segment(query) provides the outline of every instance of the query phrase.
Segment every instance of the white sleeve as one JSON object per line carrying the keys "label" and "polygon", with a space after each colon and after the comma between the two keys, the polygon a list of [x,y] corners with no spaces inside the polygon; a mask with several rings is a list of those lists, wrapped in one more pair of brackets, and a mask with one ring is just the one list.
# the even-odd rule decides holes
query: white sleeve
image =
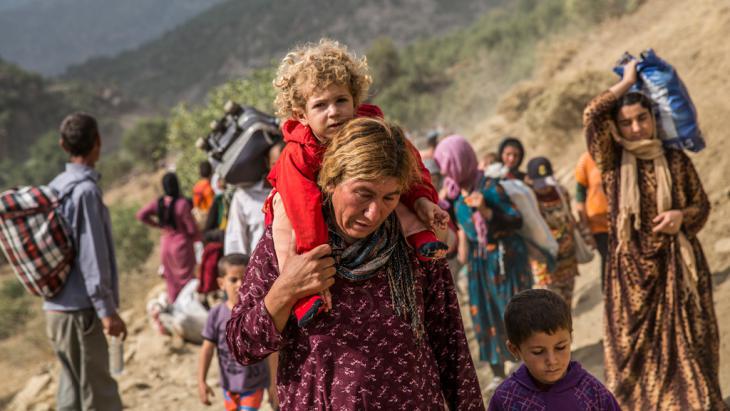
{"label": "white sleeve", "polygon": [[244,205],[241,197],[243,193],[236,190],[229,208],[229,213],[225,236],[224,247],[224,254],[227,255],[237,253],[242,253],[246,254],[248,242],[248,231],[247,220],[245,214]]}

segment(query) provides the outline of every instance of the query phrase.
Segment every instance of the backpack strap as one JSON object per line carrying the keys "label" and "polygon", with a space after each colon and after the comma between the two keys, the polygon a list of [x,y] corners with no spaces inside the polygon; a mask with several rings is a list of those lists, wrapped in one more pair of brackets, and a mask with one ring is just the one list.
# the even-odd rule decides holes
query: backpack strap
{"label": "backpack strap", "polygon": [[92,179],[88,176],[74,182],[68,187],[66,189],[63,193],[59,193],[58,200],[58,205],[63,204],[64,201],[71,195],[72,195],[76,187],[81,183],[87,181],[92,181]]}

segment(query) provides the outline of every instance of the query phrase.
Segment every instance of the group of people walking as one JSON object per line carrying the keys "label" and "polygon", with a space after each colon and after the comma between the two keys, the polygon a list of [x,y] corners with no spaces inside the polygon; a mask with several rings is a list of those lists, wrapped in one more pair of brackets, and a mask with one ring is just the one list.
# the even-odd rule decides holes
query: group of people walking
{"label": "group of people walking", "polygon": [[[257,408],[268,384],[282,409],[484,409],[484,401],[467,343],[452,274],[444,257],[456,237],[467,269],[469,309],[479,350],[477,366],[489,366],[494,377],[490,409],[725,409],[718,381],[718,329],[713,307],[710,271],[696,236],[708,217],[710,206],[692,162],[682,151],[662,148],[649,99],[628,89],[636,80],[635,63],[627,64],[623,80],[592,100],[583,114],[587,149],[576,170],[578,218],[573,217],[569,192],[557,182],[549,159],[533,157],[521,172],[526,153],[519,139],[507,138],[482,162],[466,138],[455,134],[438,141],[426,165],[398,125],[385,120],[380,108],[364,104],[372,81],[366,62],[335,41],[325,40],[294,49],[283,59],[274,82],[278,114],[284,118],[284,146],[271,146],[269,174],[253,187],[235,189],[219,199],[215,228],[225,231],[224,259],[217,271],[219,285],[228,297],[205,330],[199,385],[201,401],[209,403],[210,386],[204,381],[214,348],[219,352],[226,406]],[[570,358],[572,294],[578,270],[576,235],[599,249],[605,305],[604,337],[607,388]],[[164,195],[139,210],[138,219],[162,230],[162,266],[171,302],[196,270],[193,242],[202,238],[190,202],[184,198],[174,173],[163,176]],[[278,360],[269,364],[273,378],[233,377],[230,364],[244,365],[237,372],[258,369],[276,352]],[[556,246],[552,249],[525,235],[523,224],[537,219]],[[88,307],[104,319],[118,303],[111,293]],[[533,216],[510,195],[512,189],[527,190],[537,214]],[[68,377],[63,399],[78,394],[87,382]],[[195,188],[196,205],[214,203],[205,183]],[[521,361],[523,365],[509,376],[506,361]],[[110,334],[119,333],[113,322],[103,324]],[[59,358],[67,358],[58,344]]]}

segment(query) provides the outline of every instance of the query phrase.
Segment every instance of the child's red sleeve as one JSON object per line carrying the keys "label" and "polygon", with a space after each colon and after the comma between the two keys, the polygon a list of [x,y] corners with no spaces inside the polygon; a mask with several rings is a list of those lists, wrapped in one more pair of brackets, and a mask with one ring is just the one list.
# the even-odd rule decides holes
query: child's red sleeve
{"label": "child's red sleeve", "polygon": [[414,205],[417,199],[423,197],[436,204],[438,203],[438,194],[432,183],[430,173],[424,165],[419,152],[413,144],[409,141],[407,141],[408,147],[414,155],[417,160],[418,165],[421,175],[421,181],[412,185],[408,191],[401,196],[400,201],[414,212]]}
{"label": "child's red sleeve", "polygon": [[286,212],[291,222],[296,238],[296,248],[298,254],[304,253],[320,245],[328,242],[328,232],[322,211],[322,196],[321,191],[316,182],[317,171],[320,165],[316,158],[309,158],[302,145],[294,143],[286,144],[276,165],[277,169],[275,187],[280,195]]}

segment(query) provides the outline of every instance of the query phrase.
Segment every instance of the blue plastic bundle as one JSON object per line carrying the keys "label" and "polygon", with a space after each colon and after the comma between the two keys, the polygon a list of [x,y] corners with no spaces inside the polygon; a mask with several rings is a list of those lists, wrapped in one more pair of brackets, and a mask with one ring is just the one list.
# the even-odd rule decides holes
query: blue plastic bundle
{"label": "blue plastic bundle", "polygon": [[[657,132],[665,147],[689,150],[693,152],[698,152],[705,148],[705,140],[699,127],[696,109],[683,82],[672,66],[657,56],[651,48],[641,53],[639,62],[637,65],[638,81],[630,91],[639,91],[650,97],[655,104],[654,111],[657,118]],[[627,62],[636,58],[626,52],[619,61],[613,71],[623,78],[623,65]]]}

